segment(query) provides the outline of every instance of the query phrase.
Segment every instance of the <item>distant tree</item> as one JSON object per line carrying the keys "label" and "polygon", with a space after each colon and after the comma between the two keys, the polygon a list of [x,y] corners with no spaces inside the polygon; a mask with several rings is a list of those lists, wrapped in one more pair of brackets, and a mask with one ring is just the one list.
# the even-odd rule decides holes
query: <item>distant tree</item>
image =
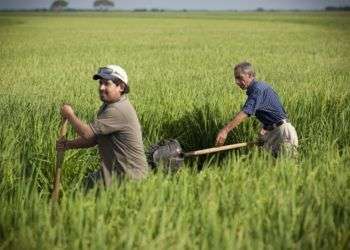
{"label": "distant tree", "polygon": [[93,4],[96,9],[101,10],[107,10],[111,7],[114,7],[114,2],[110,0],[95,0],[94,4]]}
{"label": "distant tree", "polygon": [[153,12],[164,12],[164,9],[155,8],[151,8],[150,11]]}
{"label": "distant tree", "polygon": [[136,12],[145,12],[149,11],[145,8],[137,8],[132,11]]}
{"label": "distant tree", "polygon": [[260,7],[255,10],[258,12],[263,12],[265,10],[261,7]]}
{"label": "distant tree", "polygon": [[56,11],[60,11],[64,9],[64,8],[68,6],[68,2],[64,0],[57,0],[53,2],[50,7],[50,10]]}
{"label": "distant tree", "polygon": [[336,7],[332,6],[328,6],[324,9],[327,11],[350,11],[350,6],[344,6]]}

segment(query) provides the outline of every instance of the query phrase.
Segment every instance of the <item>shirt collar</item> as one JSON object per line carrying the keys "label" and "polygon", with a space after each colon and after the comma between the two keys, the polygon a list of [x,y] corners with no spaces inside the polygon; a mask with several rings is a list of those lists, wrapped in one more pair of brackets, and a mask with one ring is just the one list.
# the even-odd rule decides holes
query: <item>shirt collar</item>
{"label": "shirt collar", "polygon": [[249,94],[253,93],[254,90],[256,86],[257,81],[254,79],[253,79],[251,83],[248,87],[246,93],[247,95],[251,95]]}

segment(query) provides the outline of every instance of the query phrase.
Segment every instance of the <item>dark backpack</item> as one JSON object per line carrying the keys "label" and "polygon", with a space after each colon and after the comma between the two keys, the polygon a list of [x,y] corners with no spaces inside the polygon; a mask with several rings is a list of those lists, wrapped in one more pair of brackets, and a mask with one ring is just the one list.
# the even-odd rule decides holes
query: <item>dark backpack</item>
{"label": "dark backpack", "polygon": [[158,143],[150,146],[149,150],[145,152],[147,157],[148,162],[152,169],[156,169],[162,167],[167,171],[174,172],[178,170],[181,166],[183,162],[182,150],[181,146],[177,140],[173,139],[163,139]]}

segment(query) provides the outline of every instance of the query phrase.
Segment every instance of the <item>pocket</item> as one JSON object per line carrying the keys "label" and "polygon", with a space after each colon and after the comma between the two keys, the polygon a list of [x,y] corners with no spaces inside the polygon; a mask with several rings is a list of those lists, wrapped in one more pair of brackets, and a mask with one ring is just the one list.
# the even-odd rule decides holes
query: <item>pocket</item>
{"label": "pocket", "polygon": [[293,145],[297,145],[298,143],[298,141],[295,129],[291,124],[286,124],[286,126],[284,127],[282,132],[283,140],[285,143],[289,143]]}

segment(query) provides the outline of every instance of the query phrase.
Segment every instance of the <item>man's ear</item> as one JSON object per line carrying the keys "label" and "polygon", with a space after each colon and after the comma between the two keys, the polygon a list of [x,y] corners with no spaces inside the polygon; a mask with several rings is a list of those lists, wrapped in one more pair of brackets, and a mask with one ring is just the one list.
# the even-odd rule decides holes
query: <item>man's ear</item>
{"label": "man's ear", "polygon": [[120,83],[119,85],[122,93],[124,93],[125,89],[125,84],[124,83]]}

